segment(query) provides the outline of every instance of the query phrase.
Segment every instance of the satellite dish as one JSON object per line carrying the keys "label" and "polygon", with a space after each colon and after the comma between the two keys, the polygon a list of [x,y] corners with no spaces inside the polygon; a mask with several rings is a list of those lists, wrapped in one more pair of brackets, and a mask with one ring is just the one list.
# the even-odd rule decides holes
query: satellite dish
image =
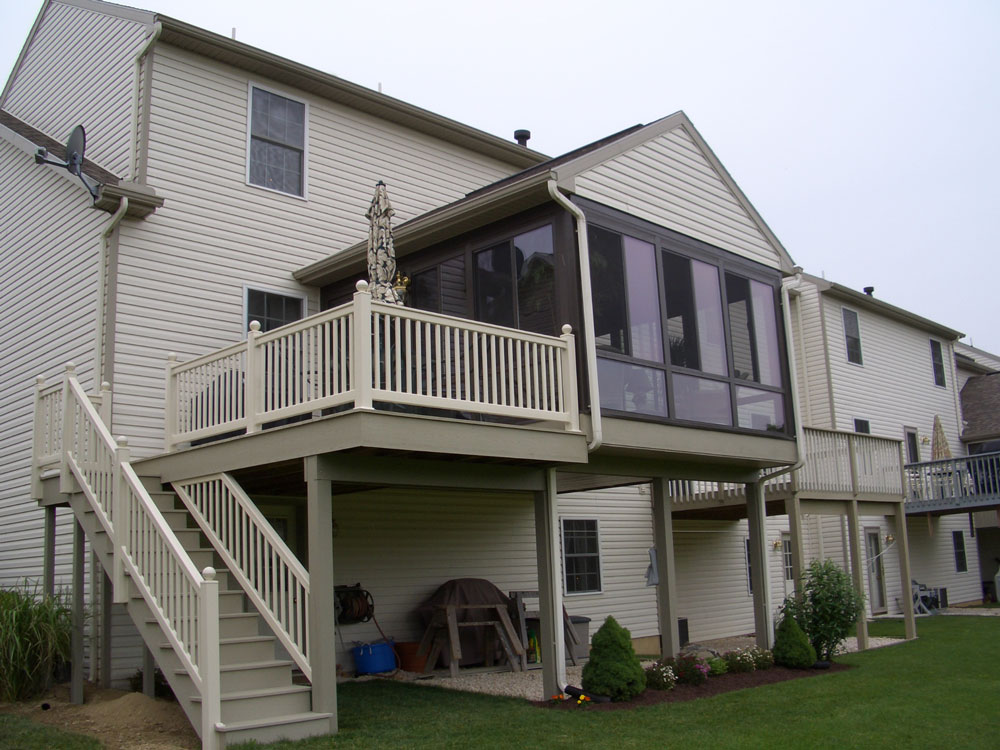
{"label": "satellite dish", "polygon": [[35,163],[40,164],[49,164],[66,168],[70,173],[79,177],[96,202],[98,195],[99,183],[91,182],[82,171],[82,164],[84,159],[86,143],[86,134],[82,125],[78,125],[73,129],[67,141],[65,149],[66,161],[61,161],[48,158],[47,150],[43,147],[38,148],[35,155]]}

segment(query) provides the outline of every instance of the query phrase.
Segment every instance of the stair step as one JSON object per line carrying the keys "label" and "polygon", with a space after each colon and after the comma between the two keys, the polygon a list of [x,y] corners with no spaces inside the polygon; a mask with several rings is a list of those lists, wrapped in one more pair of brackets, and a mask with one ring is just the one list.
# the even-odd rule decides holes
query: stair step
{"label": "stair step", "polygon": [[258,636],[233,637],[220,639],[220,664],[230,665],[248,662],[257,662],[273,659],[275,655],[274,646],[276,640],[274,636]]}
{"label": "stair step", "polygon": [[[225,693],[221,694],[221,719],[223,723],[250,721],[282,716],[309,713],[311,705],[311,687],[306,685],[293,685],[277,688],[266,688]],[[194,702],[200,702],[200,696],[192,698]]]}
{"label": "stair step", "polygon": [[220,670],[221,678],[221,688],[223,692],[232,692],[238,690],[246,690],[284,687],[292,685],[292,670],[294,663],[289,660],[274,659],[268,661],[254,662],[222,666]]}
{"label": "stair step", "polygon": [[170,527],[175,530],[182,530],[190,528],[195,528],[188,525],[190,516],[186,510],[161,510],[161,514],[167,522]]}
{"label": "stair step", "polygon": [[278,717],[245,721],[229,722],[219,727],[219,731],[225,734],[226,745],[228,746],[251,740],[264,744],[284,739],[295,740],[330,734],[330,724],[331,714],[325,713],[306,712]]}
{"label": "stair step", "polygon": [[149,491],[148,494],[155,504],[161,511],[174,510],[179,509],[177,502],[177,497],[173,492],[161,491]]}
{"label": "stair step", "polygon": [[[259,625],[261,618],[257,612],[237,612],[235,613],[220,613],[220,637],[224,639],[251,637],[260,637]],[[152,626],[158,625],[158,621],[154,618],[146,618],[146,624]]]}

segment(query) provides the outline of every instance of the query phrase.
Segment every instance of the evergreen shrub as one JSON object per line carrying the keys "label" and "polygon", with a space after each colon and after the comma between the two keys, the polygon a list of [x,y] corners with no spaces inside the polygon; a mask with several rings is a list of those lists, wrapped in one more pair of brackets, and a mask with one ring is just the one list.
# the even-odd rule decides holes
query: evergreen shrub
{"label": "evergreen shrub", "polygon": [[850,576],[833,561],[812,561],[802,581],[801,594],[786,599],[783,609],[783,615],[791,614],[805,633],[814,648],[819,659],[829,661],[846,638],[864,612],[864,597],[854,589]]}
{"label": "evergreen shrub", "polygon": [[604,623],[592,637],[588,664],[584,666],[582,674],[582,686],[585,693],[610,697],[612,701],[627,701],[642,693],[646,686],[646,676],[632,645],[630,632],[617,623],[613,617],[608,616]]}
{"label": "evergreen shrub", "polygon": [[812,666],[816,661],[816,651],[793,616],[786,613],[779,625],[775,635],[774,660],[778,665],[798,669],[806,669]]}

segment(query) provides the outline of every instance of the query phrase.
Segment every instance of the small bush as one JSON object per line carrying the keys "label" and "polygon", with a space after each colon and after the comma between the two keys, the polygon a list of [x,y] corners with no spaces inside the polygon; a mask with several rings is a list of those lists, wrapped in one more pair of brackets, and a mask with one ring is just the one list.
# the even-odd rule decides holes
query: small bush
{"label": "small bush", "polygon": [[806,669],[812,666],[816,660],[816,652],[794,617],[786,613],[782,619],[776,632],[774,651],[774,661],[781,666],[798,669]]}
{"label": "small bush", "polygon": [[677,679],[672,667],[668,665],[661,660],[658,660],[652,665],[646,668],[645,672],[646,678],[646,686],[648,689],[665,691],[673,689],[676,685]]}
{"label": "small bush", "polygon": [[770,669],[775,663],[773,654],[771,650],[765,649],[758,646],[755,646],[748,650],[754,661],[755,669],[760,670]]}
{"label": "small bush", "polygon": [[627,701],[642,693],[646,686],[646,676],[632,645],[630,632],[618,624],[610,615],[592,638],[588,664],[584,666],[582,674],[582,686],[585,693],[610,697],[614,701]]}
{"label": "small bush", "polygon": [[756,663],[753,655],[749,649],[735,649],[725,653],[722,658],[726,661],[729,672],[736,673],[743,673],[756,671]]}
{"label": "small bush", "polygon": [[725,660],[720,657],[710,659],[708,662],[709,672],[709,676],[720,676],[728,672],[728,666]]}
{"label": "small bush", "polygon": [[854,589],[850,576],[832,561],[812,561],[803,579],[801,595],[786,599],[782,614],[793,616],[813,646],[819,659],[829,661],[864,612],[864,597]]}
{"label": "small bush", "polygon": [[701,685],[706,681],[710,670],[709,666],[700,658],[692,654],[681,654],[674,658],[668,659],[665,663],[673,669],[679,684]]}
{"label": "small bush", "polygon": [[61,596],[51,597],[40,593],[37,585],[29,586],[26,581],[24,586],[0,590],[0,701],[10,702],[28,699],[44,691],[56,667],[69,659],[72,623],[71,611]]}

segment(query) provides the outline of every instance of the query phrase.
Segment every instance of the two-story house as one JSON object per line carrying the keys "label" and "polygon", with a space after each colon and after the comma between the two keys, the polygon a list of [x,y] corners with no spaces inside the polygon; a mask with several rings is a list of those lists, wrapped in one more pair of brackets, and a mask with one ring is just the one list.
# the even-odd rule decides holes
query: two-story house
{"label": "two-story house", "polygon": [[[669,655],[679,646],[678,617],[727,609],[729,596],[703,597],[713,574],[734,576],[763,643],[771,627],[764,483],[798,459],[781,280],[795,270],[786,252],[683,113],[629,129],[555,160],[358,86],[167,17],[89,0],[48,0],[0,97],[0,168],[6,179],[3,302],[9,343],[0,354],[4,381],[0,568],[6,581],[43,572],[46,588],[70,574],[76,602],[83,600],[86,549],[96,561],[90,591],[101,604],[93,656],[104,679],[136,667],[140,637],[148,675],[155,659],[208,748],[244,737],[304,736],[336,729],[336,665],[351,659],[338,635],[334,584],[360,582],[373,594],[382,626],[401,640],[422,635],[414,610],[443,580],[486,577],[503,590],[538,590],[545,693],[564,683],[563,600],[581,614],[630,618]],[[410,278],[407,307],[373,302],[365,285],[365,211],[378,179],[391,186],[400,267]],[[747,516],[745,540],[707,572],[676,564],[673,515],[699,550],[711,549],[718,521]],[[77,176],[33,160],[39,146],[64,157],[53,144],[82,122],[89,138],[83,170],[100,188],[95,202]],[[656,588],[629,572],[636,557],[629,518],[646,517],[638,557],[643,571],[655,546]],[[740,490],[708,500],[691,488],[721,481]],[[78,610],[73,663],[82,663],[82,612]],[[718,613],[703,632],[725,628]],[[612,488],[647,485],[649,495]],[[293,666],[309,684],[292,683]]]}

